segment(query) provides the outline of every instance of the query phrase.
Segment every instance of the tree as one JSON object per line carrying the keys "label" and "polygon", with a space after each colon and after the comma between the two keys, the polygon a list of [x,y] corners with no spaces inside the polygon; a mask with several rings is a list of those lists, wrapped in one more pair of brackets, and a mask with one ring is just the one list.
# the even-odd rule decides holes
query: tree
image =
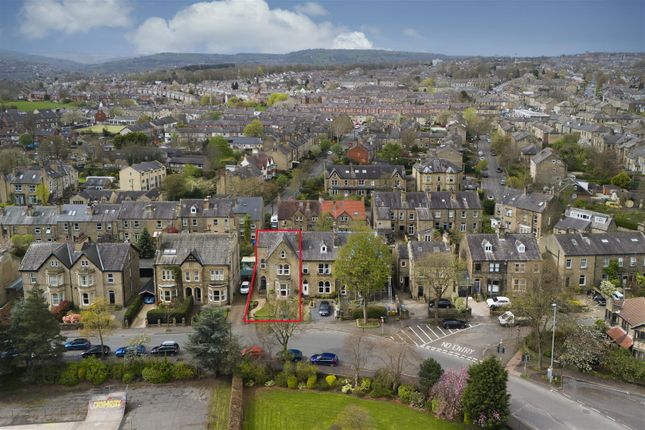
{"label": "tree", "polygon": [[262,122],[258,119],[253,119],[250,123],[245,126],[243,132],[244,136],[259,137],[263,136],[264,132],[264,126]]}
{"label": "tree", "polygon": [[202,170],[197,167],[191,164],[187,164],[183,166],[182,173],[186,178],[193,177],[201,177],[202,175]]}
{"label": "tree", "polygon": [[444,372],[440,364],[434,358],[428,358],[421,363],[418,374],[419,380],[419,388],[422,394],[427,398],[431,395],[433,386],[439,381]]}
{"label": "tree", "polygon": [[50,194],[47,185],[43,182],[39,184],[38,184],[36,188],[36,196],[39,201],[43,204],[47,204],[49,201]]}
{"label": "tree", "polygon": [[348,357],[349,365],[353,374],[354,386],[358,386],[358,382],[361,370],[366,366],[368,357],[370,356],[374,346],[370,341],[364,331],[350,335],[345,342],[346,350],[349,352]]}
{"label": "tree", "polygon": [[407,343],[388,343],[381,351],[380,358],[385,366],[385,370],[390,377],[392,384],[391,388],[393,392],[397,392],[398,386],[400,385],[404,370],[409,366],[417,362],[418,360],[418,355],[414,349]]}
{"label": "tree", "polygon": [[456,419],[461,412],[462,408],[462,402],[463,394],[465,390],[467,381],[467,370],[463,369],[449,369],[444,373],[439,376],[438,380],[434,386],[430,387],[430,395],[433,400],[433,411],[438,417],[450,420]]}
{"label": "tree", "polygon": [[631,178],[627,172],[623,171],[611,178],[611,184],[612,184],[621,188],[622,189],[629,189],[630,187],[631,182]]}
{"label": "tree", "polygon": [[[609,346],[606,335],[603,330],[593,327],[578,325],[572,332],[568,334],[563,344],[560,359],[563,364],[574,367],[578,370],[584,373],[590,373],[594,367],[599,365]],[[584,339],[583,343],[580,339]]]}
{"label": "tree", "polygon": [[[607,267],[603,268],[603,274],[605,274],[610,282],[615,289],[621,285],[622,269],[617,259],[613,258],[615,259],[610,259],[609,263]],[[611,292],[607,293],[611,295]]]}
{"label": "tree", "polygon": [[237,156],[234,150],[230,146],[227,140],[220,136],[216,136],[210,139],[206,147],[206,153],[212,168],[217,169],[223,168],[228,163],[233,163],[237,161]]}
{"label": "tree", "polygon": [[351,234],[347,242],[339,251],[335,266],[337,277],[343,284],[347,285],[348,290],[361,296],[363,308],[363,323],[367,325],[367,309],[370,298],[374,293],[383,290],[390,274],[390,251],[381,238],[367,232],[357,232]]}
{"label": "tree", "polygon": [[19,136],[19,144],[24,148],[34,143],[32,134],[25,133]]}
{"label": "tree", "polygon": [[9,148],[5,149],[0,149],[0,174],[6,174],[12,172],[16,167],[30,165],[30,161],[27,157],[25,153],[22,149],[14,148]]}
{"label": "tree", "polygon": [[442,126],[446,126],[447,123],[452,114],[449,110],[444,110],[439,113],[435,119],[435,123]]}
{"label": "tree", "polygon": [[318,222],[317,220],[315,231],[332,231],[333,229],[334,221],[332,217],[329,213],[325,212],[319,216]]}
{"label": "tree", "polygon": [[339,144],[335,144],[331,146],[330,150],[333,152],[336,157],[341,157],[345,154],[345,150],[342,145]]}
{"label": "tree", "polygon": [[24,255],[35,238],[32,234],[14,234],[11,239],[12,240],[13,252],[16,256],[22,257]]}
{"label": "tree", "polygon": [[288,94],[284,93],[272,93],[268,98],[267,103],[269,106],[273,106],[276,102],[280,102],[285,101],[288,99]]}
{"label": "tree", "polygon": [[162,185],[162,188],[166,195],[167,200],[172,201],[177,201],[185,195],[188,191],[188,185],[186,179],[183,175],[177,174],[171,174],[166,177]]}
{"label": "tree", "polygon": [[538,358],[538,367],[542,369],[542,359],[543,361],[542,347],[543,339],[547,331],[547,325],[550,320],[549,317],[552,312],[552,305],[560,296],[562,292],[562,287],[559,281],[558,272],[553,262],[549,260],[545,260],[543,264],[543,271],[540,278],[533,287],[513,298],[512,303],[512,309],[517,317],[526,317],[530,326],[532,327],[535,340],[535,348]]}
{"label": "tree", "polygon": [[145,228],[137,241],[136,245],[139,251],[140,257],[146,259],[155,257],[156,247],[155,240],[150,234],[147,228]]}
{"label": "tree", "polygon": [[435,91],[435,81],[432,77],[428,77],[421,82],[421,86],[423,87],[425,92],[434,93]]}
{"label": "tree", "polygon": [[36,284],[25,300],[17,303],[12,311],[9,333],[13,346],[18,353],[20,358],[25,360],[30,371],[33,369],[34,360],[53,359],[58,359],[62,350],[62,344],[63,338],[60,334],[60,327],[58,321],[50,311],[42,289]]}
{"label": "tree", "polygon": [[243,238],[246,243],[250,243],[251,239],[251,225],[252,221],[250,216],[249,214],[245,214],[243,218],[243,228],[244,226],[243,234]]}
{"label": "tree", "polygon": [[349,116],[345,114],[340,114],[333,119],[330,126],[330,129],[333,137],[339,142],[341,137],[345,134],[352,130],[353,124]]}
{"label": "tree", "polygon": [[488,160],[484,159],[485,160],[481,160],[476,164],[475,169],[476,173],[482,175],[480,174],[488,168]]}
{"label": "tree", "polygon": [[138,146],[147,146],[149,142],[149,138],[145,133],[139,132],[132,132],[125,135],[118,134],[114,137],[113,141],[115,148],[120,149],[125,146],[131,144]]}
{"label": "tree", "polygon": [[490,357],[482,362],[471,366],[468,370],[467,386],[464,391],[462,402],[464,414],[472,422],[482,427],[492,429],[502,427],[509,416],[510,402],[510,396],[507,392],[507,386],[508,374],[498,359]]}
{"label": "tree", "polygon": [[320,142],[320,148],[322,153],[325,154],[329,151],[331,147],[331,143],[326,139],[322,139]]}
{"label": "tree", "polygon": [[449,289],[456,290],[457,279],[460,273],[463,268],[458,259],[451,253],[440,253],[429,253],[423,257],[418,269],[418,277],[423,285],[427,285],[429,289],[433,294],[434,306],[434,319],[438,322],[438,302]]}
{"label": "tree", "polygon": [[268,302],[264,305],[269,307],[269,312],[273,317],[274,321],[261,324],[261,328],[267,331],[275,340],[280,345],[282,357],[287,357],[288,343],[291,338],[298,328],[299,323],[293,321],[298,320],[300,316],[298,309],[298,304],[296,301],[284,300],[279,300],[270,305]]}
{"label": "tree", "polygon": [[408,148],[412,147],[415,143],[416,141],[417,135],[416,131],[412,128],[406,128],[401,131],[401,142],[404,147]]}
{"label": "tree", "polygon": [[401,146],[394,143],[387,143],[378,153],[378,157],[382,160],[387,162],[391,164],[401,164],[401,160],[402,150]]}
{"label": "tree", "polygon": [[109,305],[105,299],[99,298],[94,301],[90,306],[81,312],[81,320],[82,326],[81,333],[90,336],[98,336],[102,350],[102,355],[104,354],[103,347],[104,343],[103,338],[104,335],[108,335],[115,329],[113,316]]}
{"label": "tree", "polygon": [[144,114],[140,116],[139,117],[136,122],[138,124],[148,124],[153,119],[151,116]]}
{"label": "tree", "polygon": [[232,373],[240,359],[240,350],[238,342],[231,332],[231,326],[227,319],[223,309],[219,308],[206,308],[201,311],[193,325],[193,333],[189,335],[187,349],[197,363],[203,368],[217,375],[228,375]]}

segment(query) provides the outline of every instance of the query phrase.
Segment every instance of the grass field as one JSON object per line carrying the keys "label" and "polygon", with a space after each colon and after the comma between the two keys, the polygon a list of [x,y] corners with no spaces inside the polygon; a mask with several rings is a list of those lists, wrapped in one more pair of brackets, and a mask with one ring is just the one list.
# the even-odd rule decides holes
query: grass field
{"label": "grass field", "polygon": [[229,423],[229,408],[231,389],[231,383],[232,382],[218,379],[214,381],[211,402],[209,406],[208,425],[208,430],[227,430]]}
{"label": "grass field", "polygon": [[48,101],[35,101],[13,100],[0,100],[0,106],[7,108],[12,107],[16,108],[20,111],[32,111],[38,109],[45,109],[68,108],[77,107],[77,103],[59,103]]}
{"label": "grass field", "polygon": [[98,124],[93,126],[89,127],[82,128],[77,130],[77,132],[82,133],[87,133],[102,134],[104,128],[110,133],[115,134],[119,133],[125,126],[113,125],[106,125]]}
{"label": "grass field", "polygon": [[[415,430],[419,429],[436,430],[453,430],[469,428],[464,425],[436,419],[428,414],[391,402],[362,399],[347,395],[312,391],[289,391],[285,389],[261,388],[248,393],[244,407],[244,430],[329,430],[334,423],[341,429],[358,428],[365,428],[383,430]],[[369,424],[361,427],[358,423]]]}

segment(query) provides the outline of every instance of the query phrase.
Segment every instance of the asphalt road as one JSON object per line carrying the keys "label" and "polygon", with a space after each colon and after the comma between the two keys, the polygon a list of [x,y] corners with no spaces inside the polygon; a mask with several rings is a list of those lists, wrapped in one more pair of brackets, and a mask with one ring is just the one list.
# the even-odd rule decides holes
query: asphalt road
{"label": "asphalt road", "polygon": [[482,178],[482,188],[485,192],[486,197],[492,196],[496,199],[501,196],[506,188],[505,186],[500,185],[500,179],[506,175],[503,173],[498,173],[496,170],[499,166],[496,156],[491,156],[491,144],[484,139],[479,144],[479,150],[484,151],[484,156],[488,161],[488,168],[489,178]]}
{"label": "asphalt road", "polygon": [[[520,419],[527,427],[542,430],[610,430],[627,428],[607,416],[611,411],[604,413],[582,405],[564,396],[559,392],[511,375],[509,376],[508,389],[511,394],[511,411],[513,416]],[[352,342],[352,334],[342,331],[336,331],[309,325],[290,340],[289,347],[302,350],[305,356],[321,352],[332,352],[339,356],[341,363],[340,370],[349,373],[346,361],[348,356],[348,342]],[[129,340],[146,332],[150,339],[149,345],[154,346],[165,340],[175,340],[184,348],[191,328],[178,327],[166,332],[164,328],[150,328],[143,330],[119,330],[106,337],[104,342],[114,350],[126,344]],[[404,374],[410,376],[417,375],[419,361],[429,357],[436,359],[444,368],[466,368],[473,362],[458,356],[426,348],[419,348],[411,345],[413,353],[404,368]],[[365,366],[367,374],[384,366],[382,350],[392,344],[391,340],[377,336],[369,336],[374,346]],[[246,344],[257,342],[252,325],[235,325],[234,330]],[[622,422],[639,422],[643,410],[636,408],[635,415],[622,412],[620,417]],[[69,360],[79,356],[80,352],[65,352]],[[610,392],[605,400],[611,404]],[[186,356],[185,350],[179,356]]]}

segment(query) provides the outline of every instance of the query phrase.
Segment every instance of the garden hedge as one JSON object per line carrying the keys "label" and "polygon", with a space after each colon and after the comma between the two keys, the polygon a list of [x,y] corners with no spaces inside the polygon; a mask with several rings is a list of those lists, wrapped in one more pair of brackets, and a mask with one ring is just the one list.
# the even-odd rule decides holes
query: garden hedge
{"label": "garden hedge", "polygon": [[127,321],[128,328],[132,323],[141,309],[143,305],[143,296],[139,293],[136,298],[131,302],[126,311],[123,318]]}
{"label": "garden hedge", "polygon": [[175,305],[174,304],[168,313],[164,308],[158,308],[150,310],[147,314],[148,324],[167,323],[166,319],[167,315],[171,323],[174,317],[175,322],[181,325],[182,320],[189,324],[192,310],[193,298],[189,296],[189,298]]}

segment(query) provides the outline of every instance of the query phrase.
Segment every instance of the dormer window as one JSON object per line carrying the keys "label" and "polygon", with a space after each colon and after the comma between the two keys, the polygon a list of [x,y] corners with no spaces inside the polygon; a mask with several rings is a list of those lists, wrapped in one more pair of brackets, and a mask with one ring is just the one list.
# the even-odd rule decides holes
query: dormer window
{"label": "dormer window", "polygon": [[323,243],[322,245],[321,243],[320,250],[321,254],[326,254],[327,250],[327,246]]}
{"label": "dormer window", "polygon": [[521,242],[517,241],[516,244],[517,251],[520,253],[525,253],[525,245]]}
{"label": "dormer window", "polygon": [[493,250],[492,244],[488,241],[484,241],[483,243],[484,251],[487,252],[492,252]]}
{"label": "dormer window", "polygon": [[190,210],[191,214],[195,214],[197,213],[197,209],[196,206],[191,206]]}

